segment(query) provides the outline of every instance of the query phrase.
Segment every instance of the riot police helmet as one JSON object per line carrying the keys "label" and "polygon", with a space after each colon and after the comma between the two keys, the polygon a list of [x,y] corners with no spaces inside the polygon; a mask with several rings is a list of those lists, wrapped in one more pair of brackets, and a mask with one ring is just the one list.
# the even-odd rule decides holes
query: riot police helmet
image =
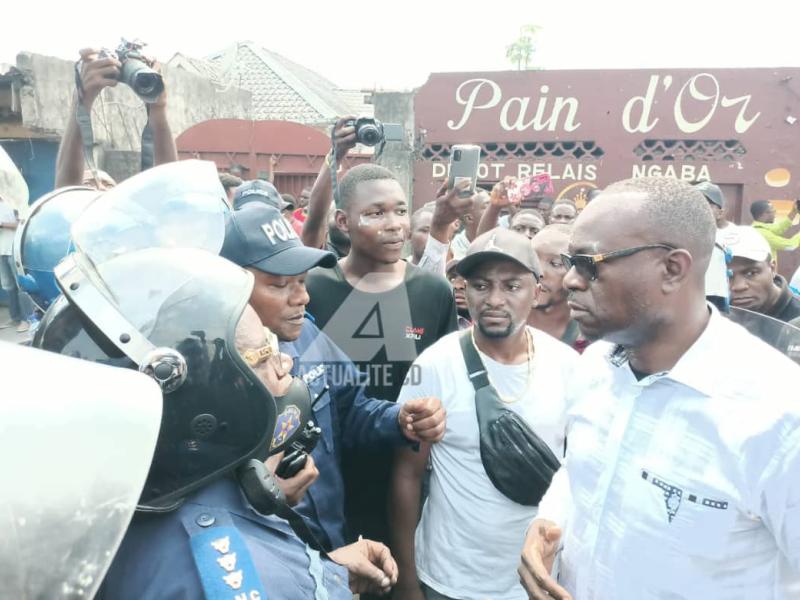
{"label": "riot police helmet", "polygon": [[99,194],[97,190],[81,186],[71,186],[57,189],[41,197],[32,205],[28,216],[16,230],[13,253],[15,267],[19,284],[41,310],[45,311],[60,293],[53,272],[55,267],[65,256],[74,251],[71,235],[71,228],[76,219]]}
{"label": "riot police helmet", "polygon": [[[163,416],[152,463],[139,503],[141,510],[170,510],[191,492],[232,471],[251,458],[265,459],[271,448],[276,417],[275,400],[257,372],[258,363],[276,352],[276,348],[237,348],[237,333],[250,309],[248,303],[253,284],[252,274],[217,256],[224,236],[224,194],[212,163],[185,161],[154,168],[121,183],[90,205],[71,228],[75,250],[55,268],[55,277],[63,296],[52,303],[34,337],[33,346],[98,363],[141,370],[159,383],[163,396]],[[268,341],[259,326],[265,345]]]}

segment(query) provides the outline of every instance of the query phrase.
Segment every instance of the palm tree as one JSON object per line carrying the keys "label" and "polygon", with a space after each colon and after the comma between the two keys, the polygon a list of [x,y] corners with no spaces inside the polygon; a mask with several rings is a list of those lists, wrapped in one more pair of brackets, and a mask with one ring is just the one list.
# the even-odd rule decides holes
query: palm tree
{"label": "palm tree", "polygon": [[536,50],[536,38],[542,27],[535,25],[523,25],[520,29],[520,36],[511,44],[507,46],[506,57],[514,64],[518,70],[529,69],[532,58]]}

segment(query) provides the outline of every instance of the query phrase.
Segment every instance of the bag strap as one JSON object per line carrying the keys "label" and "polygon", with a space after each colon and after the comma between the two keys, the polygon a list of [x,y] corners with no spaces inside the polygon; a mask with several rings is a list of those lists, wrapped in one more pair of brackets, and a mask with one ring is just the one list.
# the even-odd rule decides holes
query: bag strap
{"label": "bag strap", "polygon": [[476,392],[485,387],[491,387],[486,369],[472,341],[472,329],[470,328],[461,332],[460,337],[460,344],[463,356],[468,373],[468,376]]}

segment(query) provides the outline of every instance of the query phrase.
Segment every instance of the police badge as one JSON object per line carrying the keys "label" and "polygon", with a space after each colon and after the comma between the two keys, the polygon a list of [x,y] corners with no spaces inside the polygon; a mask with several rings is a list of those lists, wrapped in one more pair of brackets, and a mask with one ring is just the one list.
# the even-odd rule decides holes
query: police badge
{"label": "police badge", "polygon": [[300,419],[301,415],[300,409],[294,405],[288,405],[281,413],[278,417],[275,428],[270,449],[272,450],[279,446],[283,445],[299,427],[301,423]]}

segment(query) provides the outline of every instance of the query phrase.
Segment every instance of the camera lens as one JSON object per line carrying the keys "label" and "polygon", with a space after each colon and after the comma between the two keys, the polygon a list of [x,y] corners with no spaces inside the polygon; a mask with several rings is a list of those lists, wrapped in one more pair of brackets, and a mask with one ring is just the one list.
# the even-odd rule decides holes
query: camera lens
{"label": "camera lens", "polygon": [[454,151],[454,160],[456,161],[460,161],[461,159],[461,151],[462,150],[458,149]]}
{"label": "camera lens", "polygon": [[381,140],[380,132],[377,128],[371,125],[361,126],[361,128],[359,131],[359,137],[361,142],[366,145],[371,146],[378,144]]}
{"label": "camera lens", "polygon": [[157,92],[162,79],[157,73],[145,73],[141,72],[136,74],[134,88],[137,94],[148,96]]}

